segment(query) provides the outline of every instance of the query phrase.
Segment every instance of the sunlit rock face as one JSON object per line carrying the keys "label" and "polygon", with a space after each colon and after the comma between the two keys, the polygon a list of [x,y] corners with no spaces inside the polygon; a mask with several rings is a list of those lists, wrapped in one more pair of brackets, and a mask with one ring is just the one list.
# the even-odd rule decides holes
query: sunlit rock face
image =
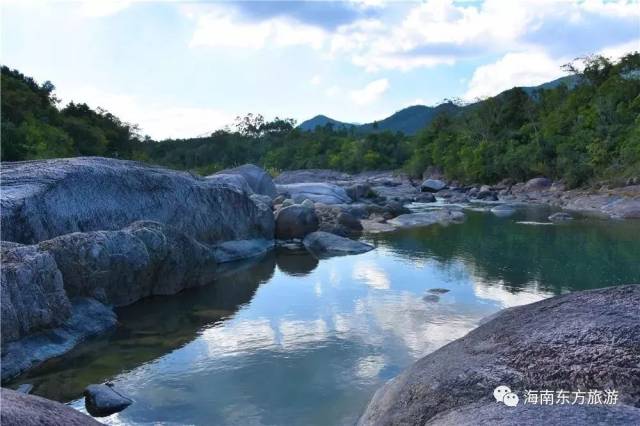
{"label": "sunlit rock face", "polygon": [[273,239],[274,223],[272,211],[263,208],[238,187],[217,179],[200,178],[189,173],[170,170],[136,162],[94,157],[3,163],[1,174],[2,186],[1,211],[3,240],[30,244],[73,232],[82,232],[100,230],[118,230],[137,220],[152,220],[172,226],[189,236],[206,243],[257,238]]}

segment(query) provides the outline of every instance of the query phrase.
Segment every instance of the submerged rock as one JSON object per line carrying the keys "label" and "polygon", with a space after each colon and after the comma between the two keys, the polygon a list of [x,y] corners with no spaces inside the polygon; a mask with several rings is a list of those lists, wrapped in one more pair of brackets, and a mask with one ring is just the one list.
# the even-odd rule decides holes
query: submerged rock
{"label": "submerged rock", "polygon": [[490,211],[497,216],[502,217],[507,217],[512,215],[516,212],[515,208],[509,205],[499,205],[497,206],[492,208]]}
{"label": "submerged rock", "polygon": [[[359,425],[490,424],[540,424],[542,419],[549,424],[574,424],[569,420],[588,419],[602,419],[602,424],[609,424],[606,420],[621,420],[620,424],[639,424],[640,378],[640,285],[627,285],[572,293],[501,311],[467,335],[424,357],[377,391],[360,420]],[[541,389],[577,391],[615,389],[618,393],[617,406],[585,406],[575,405],[557,406],[547,411],[547,406],[529,408],[522,403],[526,389]],[[500,385],[507,386],[520,397],[521,404],[515,408],[494,401],[493,390]]]}
{"label": "submerged rock", "polygon": [[93,384],[88,386],[84,391],[85,403],[85,407],[90,414],[95,417],[105,417],[123,410],[133,403],[132,400],[115,389],[113,385],[109,384]]}
{"label": "submerged rock", "polygon": [[314,209],[304,207],[300,205],[293,205],[280,209],[276,216],[276,238],[282,240],[287,240],[297,238],[303,238],[308,234],[317,230],[319,226],[319,221]]}
{"label": "submerged rock", "polygon": [[50,426],[79,426],[102,425],[92,418],[64,404],[53,401],[40,397],[16,392],[8,389],[2,388],[1,393],[2,406],[0,412],[0,424],[8,426],[16,425],[25,426],[47,425]]}
{"label": "submerged rock", "polygon": [[303,241],[305,248],[312,253],[320,257],[326,256],[337,255],[357,254],[366,252],[371,250],[375,247],[365,243],[322,231],[317,231],[306,236]]}
{"label": "submerged rock", "polygon": [[278,194],[288,194],[297,203],[302,203],[306,198],[316,203],[333,204],[351,203],[352,199],[347,194],[343,188],[337,185],[328,183],[294,183],[296,184],[277,185]]}
{"label": "submerged rock", "polygon": [[573,220],[573,217],[569,214],[565,212],[558,212],[549,216],[548,219],[549,220],[553,222],[559,222]]}
{"label": "submerged rock", "polygon": [[201,178],[186,172],[181,172],[131,161],[93,157],[3,163],[0,174],[2,188],[1,205],[1,228],[3,240],[31,244],[74,232],[119,230],[138,220],[152,220],[171,226],[201,242],[214,243],[231,240],[260,238],[273,239],[274,224],[273,213],[257,205],[246,192],[233,185],[214,179]]}

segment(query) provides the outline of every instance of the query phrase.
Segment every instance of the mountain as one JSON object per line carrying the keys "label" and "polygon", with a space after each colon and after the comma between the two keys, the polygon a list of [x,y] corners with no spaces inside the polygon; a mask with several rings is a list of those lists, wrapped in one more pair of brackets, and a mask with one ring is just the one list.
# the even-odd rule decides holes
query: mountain
{"label": "mountain", "polygon": [[[439,113],[450,113],[459,111],[465,108],[464,106],[459,106],[451,102],[447,102],[434,107],[419,105],[412,106],[405,108],[382,120],[360,125],[351,123],[342,122],[323,115],[319,115],[301,123],[298,128],[305,131],[312,131],[318,126],[323,127],[328,124],[332,124],[335,130],[353,128],[356,133],[366,134],[381,131],[401,132],[407,135],[414,135],[420,130],[427,126]],[[522,88],[529,96],[533,96],[536,90],[541,89],[552,89],[564,83],[571,90],[578,82],[576,76],[570,75],[536,86]]]}

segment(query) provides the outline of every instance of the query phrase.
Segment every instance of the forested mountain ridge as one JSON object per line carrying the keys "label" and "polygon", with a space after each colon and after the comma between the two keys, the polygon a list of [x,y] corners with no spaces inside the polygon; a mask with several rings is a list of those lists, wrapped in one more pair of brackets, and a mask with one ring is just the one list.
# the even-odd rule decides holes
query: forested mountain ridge
{"label": "forested mountain ridge", "polygon": [[136,126],[126,123],[104,110],[94,110],[83,104],[70,104],[60,109],[51,82],[40,84],[16,71],[2,66],[2,161],[8,161],[86,155],[95,155],[135,159],[205,173],[248,162],[276,170],[307,168],[330,168],[352,172],[377,169],[402,169],[418,177],[429,165],[441,168],[447,177],[465,182],[495,182],[504,178],[519,180],[541,175],[565,181],[569,186],[583,185],[595,180],[619,180],[640,174],[640,55],[637,51],[614,62],[602,57],[590,57],[579,67],[569,67],[571,84],[549,83],[536,88],[514,88],[497,96],[462,107],[449,103],[432,109],[431,121],[411,137],[410,131],[400,132],[398,126],[408,127],[413,117],[424,114],[426,107],[411,107],[377,123],[375,132],[361,133],[351,128],[338,128],[334,125],[316,127],[311,131],[302,130],[290,119],[265,120],[259,115],[250,114],[237,120],[233,129],[219,130],[206,137],[159,141],[141,137]]}

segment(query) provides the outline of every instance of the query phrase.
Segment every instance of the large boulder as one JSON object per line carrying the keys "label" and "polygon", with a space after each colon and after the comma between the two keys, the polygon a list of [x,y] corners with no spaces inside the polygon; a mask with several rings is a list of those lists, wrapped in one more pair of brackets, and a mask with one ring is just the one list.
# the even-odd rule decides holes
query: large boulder
{"label": "large boulder", "polygon": [[81,426],[102,425],[92,418],[64,404],[33,395],[29,395],[2,388],[1,393],[2,407],[0,411],[0,424],[7,426],[39,426],[43,425],[56,426]]}
{"label": "large boulder", "polygon": [[252,164],[246,164],[238,167],[221,171],[220,174],[231,175],[238,175],[243,177],[246,181],[248,185],[254,193],[268,196],[272,198],[276,197],[276,188],[271,177],[264,169]]}
{"label": "large boulder", "polygon": [[1,336],[3,345],[40,329],[60,325],[69,317],[71,310],[71,304],[64,290],[62,276],[52,255],[33,246],[27,246],[11,243],[2,243],[0,250],[2,266],[0,270],[1,298],[0,296],[2,332]]}
{"label": "large boulder", "polygon": [[205,243],[258,238],[273,238],[274,222],[271,210],[262,208],[243,191],[236,186],[213,179],[201,178],[186,172],[175,171],[131,161],[92,157],[4,163],[0,171],[1,189],[1,228],[3,240],[30,244],[71,233],[101,230],[119,230],[137,220],[153,220],[172,226],[185,234]]}
{"label": "large boulder", "polygon": [[[360,420],[359,425],[488,424],[586,424],[575,419],[603,420],[601,424],[640,424],[640,294],[640,284],[571,293],[523,306],[503,310],[465,336],[424,357],[377,391]],[[596,390],[616,390],[618,397],[616,406],[595,406],[565,405],[546,412],[547,406],[525,406],[525,390],[579,391]],[[520,405],[516,408],[494,401],[493,390],[499,386],[507,386],[519,397]],[[606,418],[624,421],[610,423]],[[539,409],[538,415],[531,413],[532,409]]]}
{"label": "large boulder", "polygon": [[374,247],[368,244],[358,241],[353,240],[327,232],[317,231],[306,236],[303,241],[304,246],[310,252],[318,257],[322,257],[334,255],[343,255],[364,253],[373,249]]}
{"label": "large boulder", "polygon": [[327,204],[332,204],[351,203],[352,199],[347,194],[345,190],[340,186],[328,183],[297,183],[295,184],[277,185],[277,189],[280,194],[287,194],[297,203],[301,203],[306,199],[316,202]]}
{"label": "large boulder", "polygon": [[528,180],[524,186],[524,191],[541,191],[549,189],[553,183],[550,179],[543,177],[539,177]]}
{"label": "large boulder", "polygon": [[317,230],[319,225],[319,221],[314,209],[309,208],[298,205],[293,205],[280,209],[276,216],[276,238],[283,240],[298,238],[303,238],[308,234]]}
{"label": "large boulder", "polygon": [[446,183],[441,180],[437,179],[427,179],[422,182],[421,186],[421,190],[427,192],[437,192],[441,190],[446,188]]}
{"label": "large boulder", "polygon": [[275,179],[276,184],[310,183],[344,181],[348,181],[352,178],[349,174],[333,170],[323,169],[305,169],[303,170],[297,170],[285,171],[279,174]]}

